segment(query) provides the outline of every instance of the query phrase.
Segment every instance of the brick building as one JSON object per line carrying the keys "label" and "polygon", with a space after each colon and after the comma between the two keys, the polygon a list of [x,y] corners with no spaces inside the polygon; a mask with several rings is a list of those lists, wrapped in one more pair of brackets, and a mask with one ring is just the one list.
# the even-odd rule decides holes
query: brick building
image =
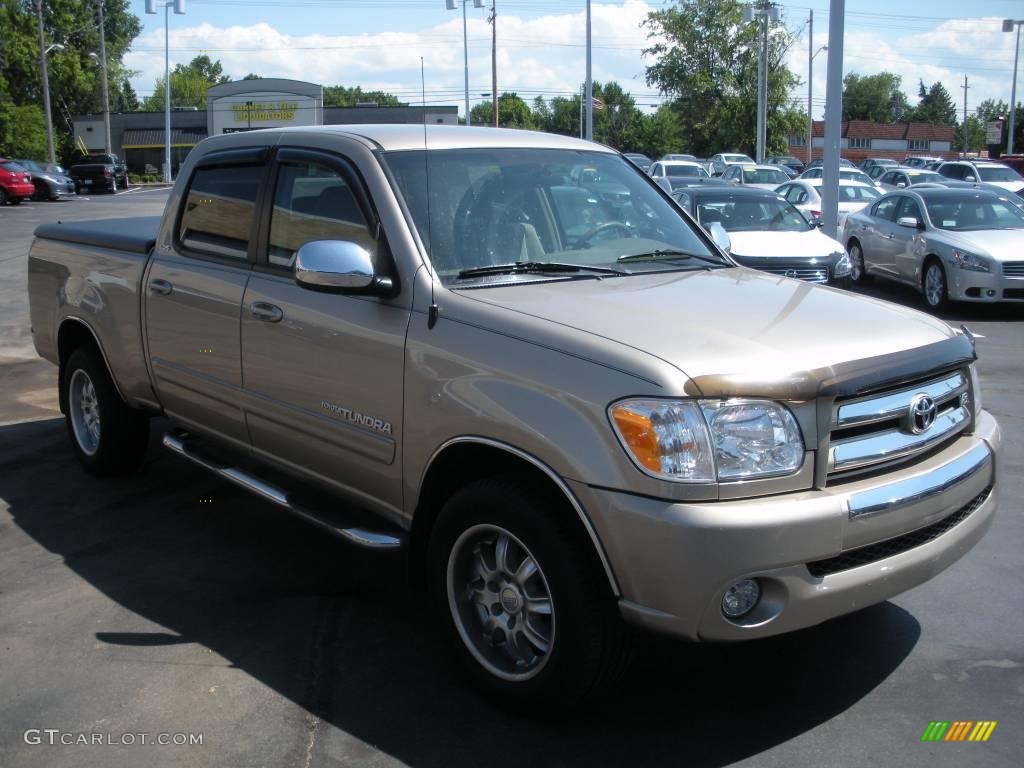
{"label": "brick building", "polygon": [[[841,139],[841,156],[855,163],[869,157],[881,157],[901,161],[908,156],[923,155],[954,159],[958,154],[951,149],[956,129],[952,126],[921,123],[879,123],[861,120],[852,120],[842,122]],[[824,137],[824,121],[814,121],[812,128],[812,158],[819,158],[823,155]],[[790,152],[802,160],[806,157],[806,134],[789,135]]]}

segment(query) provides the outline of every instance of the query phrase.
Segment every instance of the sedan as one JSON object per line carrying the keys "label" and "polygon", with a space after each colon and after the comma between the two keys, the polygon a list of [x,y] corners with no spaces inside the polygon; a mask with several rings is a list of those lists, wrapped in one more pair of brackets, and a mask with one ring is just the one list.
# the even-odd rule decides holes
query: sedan
{"label": "sedan", "polygon": [[779,185],[787,181],[790,177],[779,168],[772,165],[734,165],[727,168],[722,176],[722,180],[741,186],[748,186],[760,188],[772,191]]}
{"label": "sedan", "polygon": [[755,188],[729,188],[695,187],[673,191],[673,198],[692,215],[739,264],[778,275],[816,283],[845,287],[850,271],[850,263],[840,243],[822,233],[818,227],[809,223],[795,207],[772,192]]}
{"label": "sedan", "polygon": [[[806,171],[815,168],[821,168],[824,162],[822,158],[816,158],[807,164],[804,169]],[[852,168],[856,167],[851,161],[845,158],[840,158],[839,160],[840,166],[845,167]]]}
{"label": "sedan", "polygon": [[624,157],[645,172],[648,171],[652,164],[652,160],[645,155],[640,153],[624,153]]}
{"label": "sedan", "polygon": [[[821,191],[823,183],[823,179],[798,179],[778,187],[775,192],[783,197],[806,216],[812,222],[821,217],[822,203]],[[880,197],[881,193],[872,186],[855,181],[841,180],[839,185],[838,226],[841,231],[848,215],[862,209]]]}
{"label": "sedan", "polygon": [[0,158],[0,205],[10,202],[13,206],[19,204],[25,199],[31,198],[35,190],[32,181],[31,173],[25,168],[16,162]]}
{"label": "sedan", "polygon": [[61,166],[46,166],[31,160],[18,159],[16,162],[31,172],[34,189],[33,200],[57,200],[63,196],[70,196],[75,194],[75,184],[66,174],[49,169]]}
{"label": "sedan", "polygon": [[949,300],[979,302],[1024,301],[1024,210],[993,192],[976,189],[935,188],[903,190],[883,196],[869,208],[848,216],[842,237],[850,257],[853,282],[862,283],[873,277],[905,283],[920,291],[932,309],[942,308]]}
{"label": "sedan", "polygon": [[877,181],[886,192],[909,187],[913,185],[925,183],[941,183],[947,178],[935,172],[909,168],[898,168],[884,171]]}
{"label": "sedan", "polygon": [[[857,181],[872,186],[877,186],[873,180],[863,172],[855,168],[840,167],[840,180],[844,180]],[[805,171],[798,179],[819,179],[823,178],[823,169],[819,166]]]}

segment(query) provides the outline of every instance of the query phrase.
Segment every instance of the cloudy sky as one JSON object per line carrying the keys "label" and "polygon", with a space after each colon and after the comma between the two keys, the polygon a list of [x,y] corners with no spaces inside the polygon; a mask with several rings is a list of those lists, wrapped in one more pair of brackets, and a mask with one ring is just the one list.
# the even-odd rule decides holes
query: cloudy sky
{"label": "cloudy sky", "polygon": [[[204,53],[223,62],[226,73],[237,79],[248,73],[389,91],[412,104],[420,101],[420,58],[424,61],[426,102],[463,105],[463,32],[461,11],[446,11],[445,0],[188,0],[186,16],[171,15],[171,67]],[[968,4],[951,0],[846,0],[844,71],[870,74],[885,70],[900,74],[911,104],[916,103],[917,81],[941,81],[962,110],[964,75],[968,77],[967,105],[970,110],[987,97],[1009,101],[1015,35],[1001,32],[1001,18],[1014,14],[1024,19],[1023,0],[976,0]],[[514,90],[526,99],[574,94],[585,74],[585,0],[497,0],[498,12],[498,91]],[[643,106],[654,107],[660,95],[644,81],[646,33],[639,25],[649,12],[666,6],[658,0],[609,0],[593,3],[593,72],[596,80],[618,80]],[[145,0],[132,0],[133,9],[145,26],[125,64],[141,73],[131,82],[141,96],[149,95],[163,71],[164,14],[145,16]],[[808,44],[807,17],[814,10],[814,50],[828,43],[828,0],[798,0],[802,5],[781,4],[786,25],[798,36],[790,57],[790,68],[806,83]],[[468,0],[470,95],[474,103],[490,90],[490,30],[486,12]],[[814,117],[820,118],[824,105],[827,50],[814,60]],[[792,96],[806,105],[806,84]],[[1024,77],[1018,97],[1024,100]]]}

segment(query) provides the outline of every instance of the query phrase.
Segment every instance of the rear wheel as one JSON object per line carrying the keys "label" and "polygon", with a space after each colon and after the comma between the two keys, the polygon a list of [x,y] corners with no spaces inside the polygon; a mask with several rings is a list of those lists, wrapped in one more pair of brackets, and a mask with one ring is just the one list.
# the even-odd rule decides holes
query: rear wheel
{"label": "rear wheel", "polygon": [[922,280],[922,286],[925,299],[929,307],[934,310],[940,310],[946,308],[949,302],[948,295],[948,286],[943,266],[937,259],[933,258],[927,262]]}
{"label": "rear wheel", "polygon": [[858,285],[867,285],[871,280],[871,276],[867,274],[864,261],[863,249],[857,240],[851,240],[848,245],[848,251],[851,268],[850,279],[851,283]]}
{"label": "rear wheel", "polygon": [[137,469],[144,459],[149,436],[149,420],[145,414],[128,407],[121,399],[98,352],[93,347],[80,347],[73,352],[64,367],[61,378],[61,398],[65,406],[65,421],[76,457],[88,473],[99,475],[127,474]]}
{"label": "rear wheel", "polygon": [[0,206],[4,205],[8,200],[8,196],[5,190],[0,186]]}
{"label": "rear wheel", "polygon": [[23,198],[17,197],[10,197],[9,201],[11,205],[19,205],[23,202]]}
{"label": "rear wheel", "polygon": [[111,179],[109,191],[114,195],[118,191],[117,180],[115,175]]}

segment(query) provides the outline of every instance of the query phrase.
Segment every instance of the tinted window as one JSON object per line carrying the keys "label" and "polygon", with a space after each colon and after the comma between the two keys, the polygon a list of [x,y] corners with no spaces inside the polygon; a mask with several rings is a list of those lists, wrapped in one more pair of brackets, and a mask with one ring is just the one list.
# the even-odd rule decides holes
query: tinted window
{"label": "tinted window", "polygon": [[1011,168],[1007,167],[978,167],[978,173],[982,181],[990,182],[1022,181],[1021,175]]}
{"label": "tinted window", "polygon": [[938,171],[940,174],[948,178],[959,179],[963,179],[965,170],[963,166],[951,164],[947,164],[940,167]]}
{"label": "tinted window", "polygon": [[777,197],[719,196],[702,196],[697,203],[698,221],[706,226],[717,221],[729,232],[750,231],[805,231],[809,228],[806,219],[789,203]]}
{"label": "tinted window", "polygon": [[179,241],[188,249],[208,254],[246,260],[257,198],[264,167],[256,165],[201,168],[194,173],[185,201],[179,232]]}
{"label": "tinted window", "polygon": [[901,174],[894,172],[888,172],[881,176],[880,180],[882,183],[894,185],[899,181],[903,180]]}
{"label": "tinted window", "polygon": [[839,201],[844,203],[859,202],[865,204],[878,198],[880,194],[874,187],[867,187],[844,185],[839,187]]}
{"label": "tinted window", "polygon": [[873,216],[891,221],[895,221],[895,213],[902,199],[901,195],[882,199],[873,207],[871,212]]}
{"label": "tinted window", "polygon": [[708,177],[707,173],[697,166],[667,165],[666,172],[668,176],[677,178],[684,177]]}
{"label": "tinted window", "polygon": [[909,197],[905,197],[899,210],[896,217],[897,219],[907,217],[911,217],[918,221],[923,221],[923,216],[917,201]]}
{"label": "tinted window", "polygon": [[1000,199],[987,196],[971,198],[958,197],[954,198],[929,197],[926,201],[928,214],[934,226],[942,229],[953,230],[1024,229],[1024,212],[1018,207]]}
{"label": "tinted window", "polygon": [[745,183],[758,184],[781,184],[789,179],[783,172],[779,170],[748,167],[744,167],[737,170],[737,175],[741,175]]}

